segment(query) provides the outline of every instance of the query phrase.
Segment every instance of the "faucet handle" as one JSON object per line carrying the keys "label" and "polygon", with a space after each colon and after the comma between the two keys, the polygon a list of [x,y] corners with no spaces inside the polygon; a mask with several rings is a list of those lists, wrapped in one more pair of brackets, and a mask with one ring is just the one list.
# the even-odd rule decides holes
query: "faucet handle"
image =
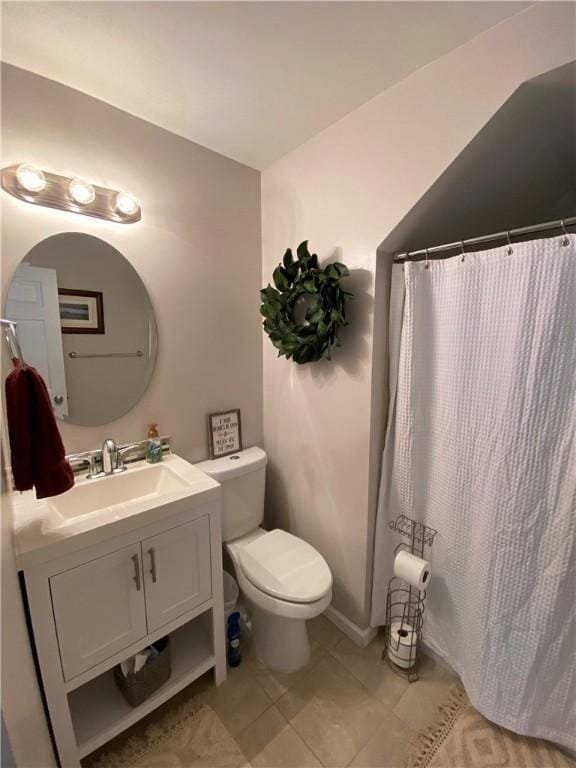
{"label": "faucet handle", "polygon": [[98,465],[98,459],[99,453],[95,451],[87,454],[86,460],[89,466],[89,473],[86,477],[86,479],[94,479],[102,476],[103,473],[99,470]]}
{"label": "faucet handle", "polygon": [[89,472],[86,476],[86,479],[95,479],[101,477],[103,473],[98,466],[98,460],[100,453],[97,451],[90,451],[81,453],[68,455],[67,458],[72,467],[74,472],[78,471],[74,467],[78,467],[84,465],[88,465]]}
{"label": "faucet handle", "polygon": [[118,473],[126,471],[127,468],[124,463],[124,456],[131,451],[141,447],[141,443],[139,442],[129,444],[125,445],[117,449],[116,453],[117,457],[116,467],[114,471]]}

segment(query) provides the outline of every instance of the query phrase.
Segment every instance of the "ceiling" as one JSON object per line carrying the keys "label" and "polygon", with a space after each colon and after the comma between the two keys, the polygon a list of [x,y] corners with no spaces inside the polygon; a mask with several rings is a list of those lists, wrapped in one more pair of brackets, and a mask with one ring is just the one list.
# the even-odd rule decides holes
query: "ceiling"
{"label": "ceiling", "polygon": [[263,168],[407,75],[532,4],[513,2],[31,2],[3,2],[2,7],[2,60],[79,90],[255,168]]}

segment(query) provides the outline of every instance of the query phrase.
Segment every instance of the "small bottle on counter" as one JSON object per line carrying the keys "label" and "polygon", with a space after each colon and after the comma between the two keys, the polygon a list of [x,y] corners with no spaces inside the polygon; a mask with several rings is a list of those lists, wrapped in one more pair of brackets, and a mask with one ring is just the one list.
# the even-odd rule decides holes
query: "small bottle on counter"
{"label": "small bottle on counter", "polygon": [[161,441],[159,435],[157,423],[152,423],[148,425],[146,456],[147,461],[152,464],[161,462],[163,457]]}

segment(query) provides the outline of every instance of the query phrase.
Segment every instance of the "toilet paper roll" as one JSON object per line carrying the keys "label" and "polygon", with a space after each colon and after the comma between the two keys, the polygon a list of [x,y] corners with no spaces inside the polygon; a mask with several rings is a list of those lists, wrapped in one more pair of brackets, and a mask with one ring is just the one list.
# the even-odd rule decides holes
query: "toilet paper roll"
{"label": "toilet paper roll", "polygon": [[395,558],[394,565],[394,575],[402,579],[420,590],[424,590],[429,582],[431,574],[430,563],[405,550],[400,550]]}
{"label": "toilet paper roll", "polygon": [[398,666],[407,669],[412,667],[416,660],[416,654],[417,634],[411,625],[403,622],[394,622],[391,626],[387,649],[388,655],[391,661]]}

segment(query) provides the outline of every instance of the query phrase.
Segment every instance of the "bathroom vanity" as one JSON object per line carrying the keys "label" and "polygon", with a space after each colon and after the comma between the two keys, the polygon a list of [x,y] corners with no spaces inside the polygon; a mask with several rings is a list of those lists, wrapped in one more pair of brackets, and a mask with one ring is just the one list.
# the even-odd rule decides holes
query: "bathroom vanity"
{"label": "bathroom vanity", "polygon": [[[15,501],[16,535],[19,561],[41,676],[56,746],[62,767],[78,766],[81,759],[126,729],[211,668],[217,685],[226,678],[221,551],[221,485],[179,457],[169,453],[161,464],[151,465],[142,460],[132,463],[126,472],[97,479],[81,479],[66,495],[38,501],[30,491]],[[133,708],[125,701],[114,680],[113,667],[164,636],[170,636],[172,667],[171,678],[140,706]]]}

